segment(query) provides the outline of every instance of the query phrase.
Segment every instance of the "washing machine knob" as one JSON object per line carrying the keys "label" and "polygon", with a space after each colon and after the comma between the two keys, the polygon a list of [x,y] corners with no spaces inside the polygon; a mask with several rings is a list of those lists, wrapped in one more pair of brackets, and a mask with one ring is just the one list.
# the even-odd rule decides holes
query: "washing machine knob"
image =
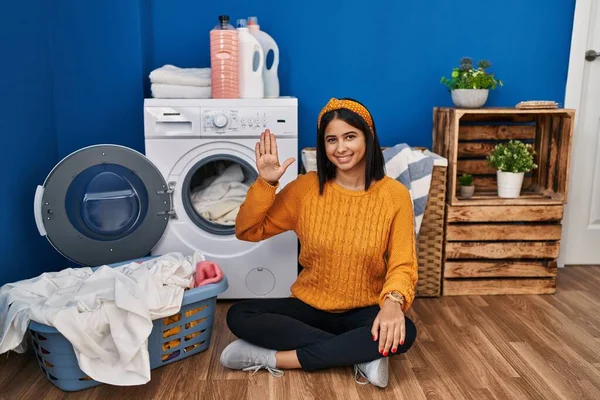
{"label": "washing machine knob", "polygon": [[226,126],[228,122],[228,119],[226,115],[224,114],[217,114],[213,119],[213,124],[218,128],[222,128]]}

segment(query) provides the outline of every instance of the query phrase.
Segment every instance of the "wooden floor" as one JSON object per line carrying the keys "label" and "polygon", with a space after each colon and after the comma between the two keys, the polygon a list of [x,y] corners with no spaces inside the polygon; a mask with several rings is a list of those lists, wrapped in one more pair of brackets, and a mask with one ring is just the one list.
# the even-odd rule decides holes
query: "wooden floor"
{"label": "wooden floor", "polygon": [[558,277],[558,294],[543,296],[493,296],[451,297],[430,299],[418,298],[409,314],[416,322],[419,332],[417,342],[408,354],[395,357],[390,364],[390,385],[385,389],[355,384],[351,367],[309,374],[301,371],[289,371],[281,378],[274,378],[263,370],[253,376],[248,373],[223,369],[219,363],[219,353],[233,338],[223,320],[229,304],[219,304],[211,349],[182,361],[154,370],[150,384],[139,387],[112,387],[105,385],[73,394],[61,392],[45,379],[32,356],[12,354],[0,356],[0,399],[58,399],[67,398],[100,399],[276,399],[479,399],[600,399],[600,267],[578,267],[561,268]]}

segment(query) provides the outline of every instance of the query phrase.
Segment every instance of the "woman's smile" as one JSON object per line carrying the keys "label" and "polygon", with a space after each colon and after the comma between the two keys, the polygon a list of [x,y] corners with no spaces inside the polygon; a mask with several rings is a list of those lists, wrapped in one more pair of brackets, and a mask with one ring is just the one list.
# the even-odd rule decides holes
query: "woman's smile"
{"label": "woman's smile", "polygon": [[352,159],[352,154],[348,154],[346,155],[340,156],[336,156],[337,159],[340,164],[344,164],[350,162]]}

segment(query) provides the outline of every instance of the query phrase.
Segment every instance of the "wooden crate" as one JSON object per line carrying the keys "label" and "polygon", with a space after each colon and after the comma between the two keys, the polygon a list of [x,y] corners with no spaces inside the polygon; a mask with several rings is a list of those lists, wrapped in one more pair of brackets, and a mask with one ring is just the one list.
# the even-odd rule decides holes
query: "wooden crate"
{"label": "wooden crate", "polygon": [[476,206],[448,206],[446,210],[446,226],[445,233],[443,295],[546,294],[555,293],[557,268],[556,260],[559,253],[559,243],[561,235],[561,221],[563,214],[563,205],[540,205],[528,206],[520,205]]}
{"label": "wooden crate", "polygon": [[[455,206],[480,205],[558,205],[566,203],[568,190],[569,170],[574,117],[574,110],[564,109],[530,110],[510,108],[455,109],[451,108],[434,108],[433,151],[448,159],[449,164],[448,169],[447,190],[448,204]],[[535,160],[539,168],[525,175],[521,197],[514,199],[500,199],[497,195],[496,170],[489,165],[486,159],[496,144],[506,142],[512,139],[517,139],[533,145],[536,152]],[[475,194],[471,199],[461,198],[458,177],[465,172],[474,176]]]}
{"label": "wooden crate", "polygon": [[[444,241],[444,258],[442,295],[551,294],[556,292],[557,260],[560,248],[561,224],[567,196],[574,111],[565,109],[525,110],[510,108],[456,109],[438,107],[434,110],[433,151],[448,159],[447,195]],[[502,199],[497,196],[496,171],[488,164],[486,157],[498,143],[506,142],[512,139],[517,139],[533,145],[536,152],[535,160],[539,168],[526,175],[520,197],[515,199]],[[464,173],[473,174],[476,191],[472,198],[461,198],[458,177]]]}

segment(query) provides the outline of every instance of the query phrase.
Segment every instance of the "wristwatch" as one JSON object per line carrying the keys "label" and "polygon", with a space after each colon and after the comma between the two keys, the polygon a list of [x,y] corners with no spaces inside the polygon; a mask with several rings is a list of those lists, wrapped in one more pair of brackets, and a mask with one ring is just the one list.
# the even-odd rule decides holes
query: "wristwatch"
{"label": "wristwatch", "polygon": [[403,295],[400,292],[396,291],[390,291],[392,292],[388,292],[385,297],[396,303],[400,304],[402,306],[404,305],[405,299]]}

